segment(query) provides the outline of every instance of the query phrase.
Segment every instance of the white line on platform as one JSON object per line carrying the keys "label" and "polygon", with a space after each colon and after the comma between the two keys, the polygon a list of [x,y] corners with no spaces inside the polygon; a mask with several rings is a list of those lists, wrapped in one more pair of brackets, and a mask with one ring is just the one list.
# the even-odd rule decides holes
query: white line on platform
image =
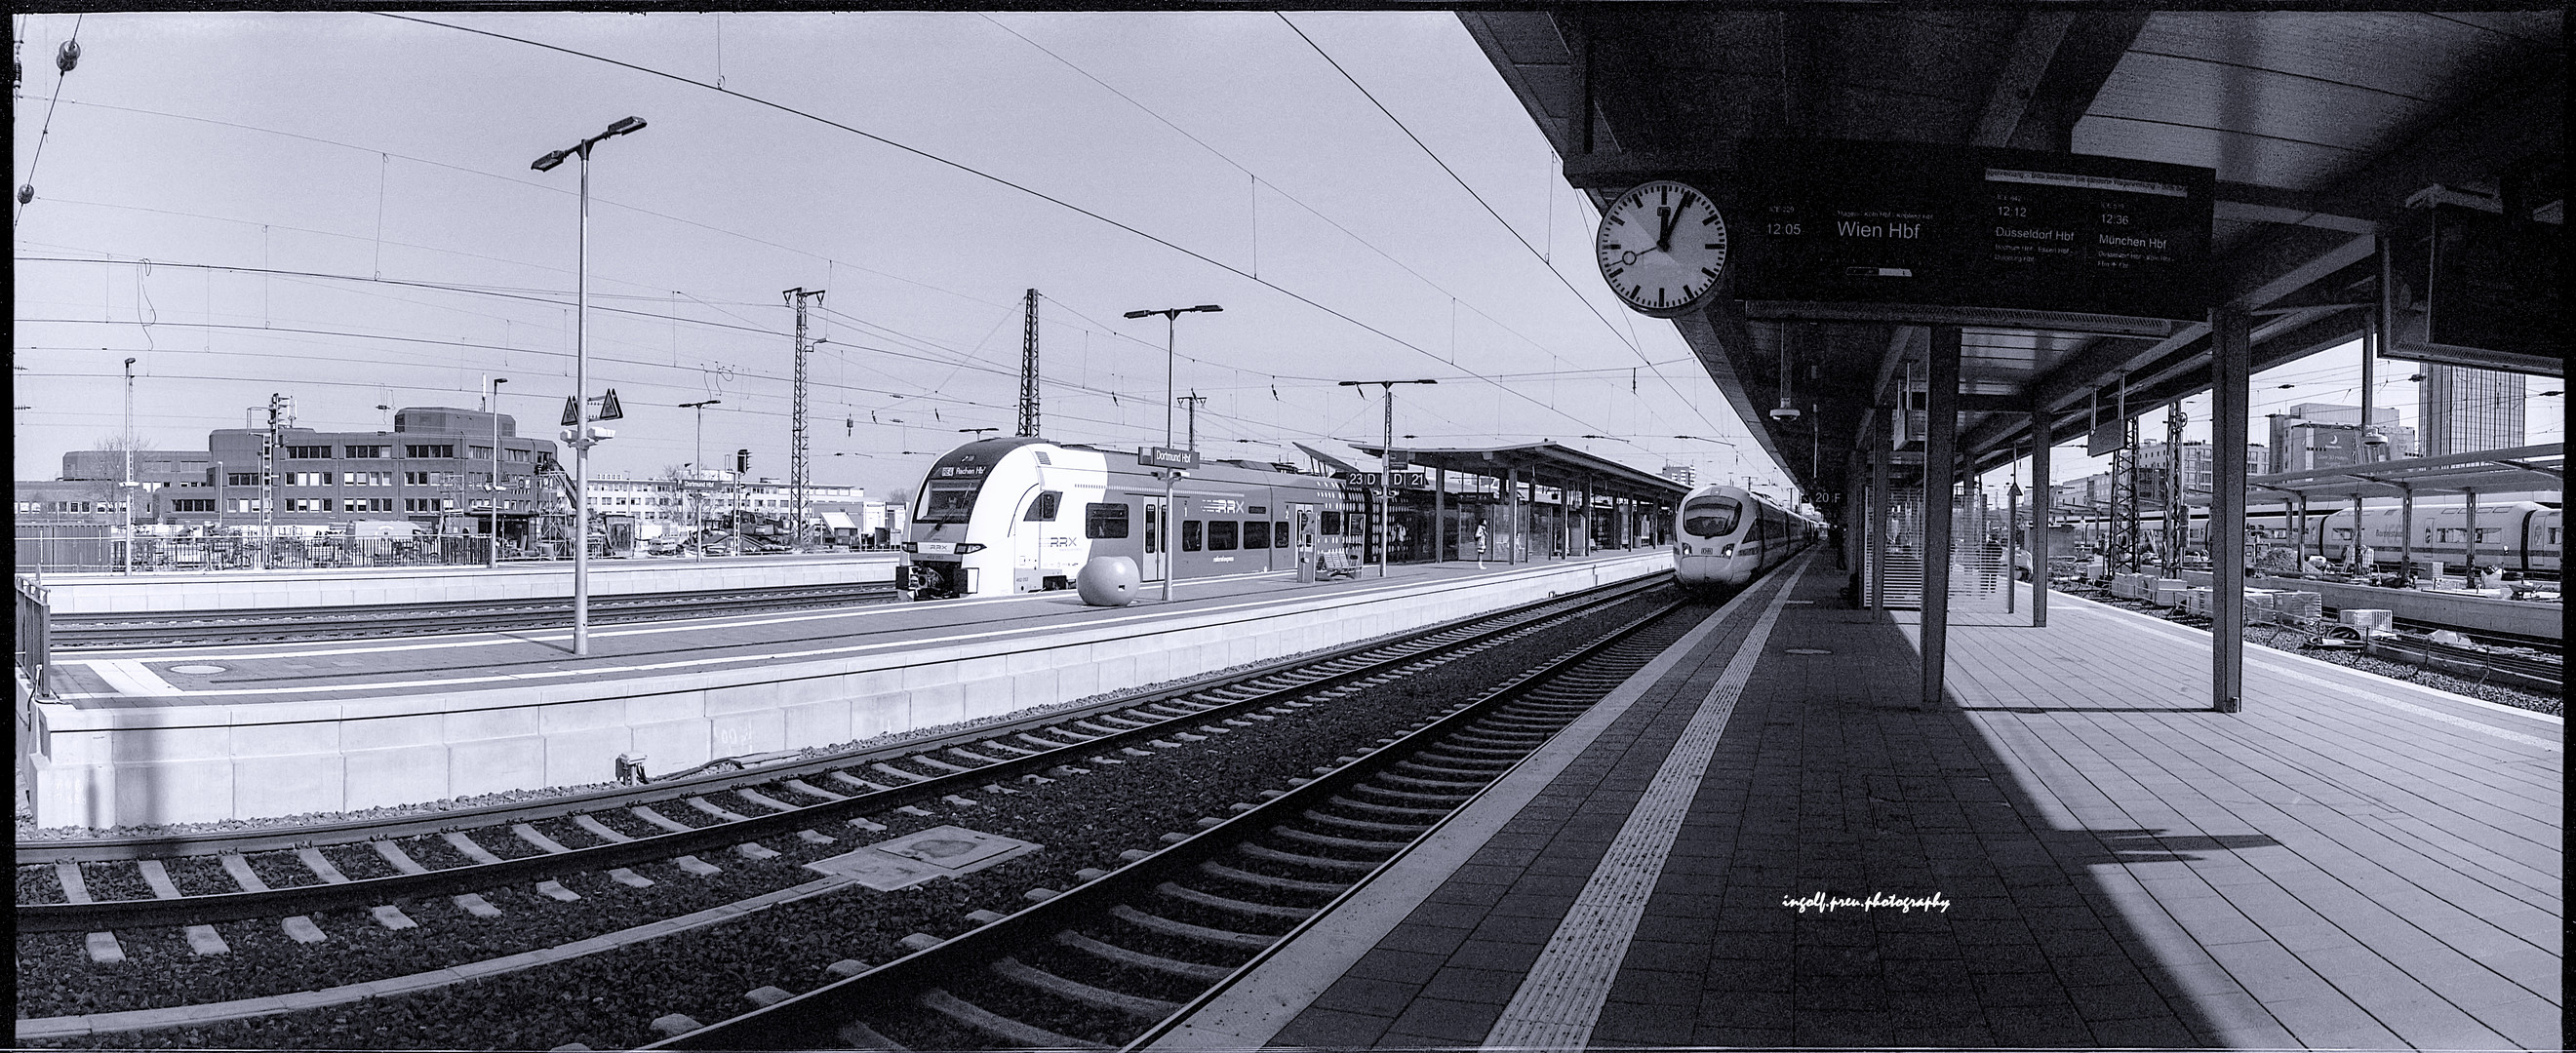
{"label": "white line on platform", "polygon": [[1808,564],[1804,563],[1778,592],[1710,690],[1588,882],[1482,1044],[1485,1049],[1585,1050],[1688,810],[1741,693],[1766,649],[1767,639]]}
{"label": "white line on platform", "polygon": [[103,680],[116,690],[112,695],[123,697],[139,697],[174,696],[185,693],[152,672],[139,660],[92,660],[86,662]]}
{"label": "white line on platform", "polygon": [[[606,667],[589,666],[420,680],[350,681],[328,684],[237,689],[182,690],[146,673],[150,680],[120,683],[106,671],[111,665],[142,670],[141,659],[70,659],[90,666],[118,690],[109,692],[63,692],[59,697],[66,700],[125,697],[139,695],[187,697],[193,699],[418,688],[440,688],[519,681],[556,680],[843,656],[893,649],[910,649],[1018,636],[1029,631],[1024,627],[957,635],[788,651],[687,659]],[[544,636],[482,641],[451,641],[231,655],[190,654],[151,659],[155,661],[257,661],[570,639],[569,632]],[[1082,629],[1169,618],[1183,614],[1225,613],[1272,606],[1280,598],[1274,594],[1241,602],[1195,608],[1154,607],[1131,614],[1072,623],[1071,628]],[[1339,596],[1392,590],[1419,583],[1409,579],[1388,579],[1356,589],[1336,591]],[[591,634],[596,637],[675,630],[655,628]],[[728,624],[734,626],[751,626],[800,619],[782,618]],[[1002,602],[1046,595],[1031,594],[969,603]],[[706,629],[702,623],[688,628]]]}
{"label": "white line on platform", "polygon": [[[2340,683],[2266,660],[2256,660],[2249,654],[2248,664],[2278,676],[2330,690],[2340,696],[2361,699],[2490,736],[2558,752],[2564,751],[2563,743],[2516,732],[2384,695],[2354,684]],[[2445,702],[2463,703],[2510,715],[2563,726],[2563,718],[2414,685],[2400,684],[2391,680],[2391,685],[2426,692]],[[2186,636],[2140,614],[2087,600],[2089,614],[2122,615],[2160,636],[2186,643],[2205,642],[2206,636]],[[2302,656],[2273,651],[2278,657],[2321,664],[2347,676],[2373,676],[2365,673]]]}

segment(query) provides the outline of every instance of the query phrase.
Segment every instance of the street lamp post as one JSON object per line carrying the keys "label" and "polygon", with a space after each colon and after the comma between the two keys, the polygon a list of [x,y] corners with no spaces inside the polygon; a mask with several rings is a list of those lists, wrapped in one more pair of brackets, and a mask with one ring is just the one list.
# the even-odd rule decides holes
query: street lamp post
{"label": "street lamp post", "polygon": [[[1173,582],[1179,567],[1175,542],[1177,531],[1176,484],[1182,470],[1168,467],[1160,469],[1167,486],[1162,513],[1162,553],[1165,557],[1162,599],[1169,603],[1173,594]],[[1174,384],[1175,340],[1176,318],[1179,313],[1222,312],[1221,305],[1206,304],[1183,308],[1137,310],[1125,312],[1123,317],[1132,319],[1159,314],[1167,319],[1167,394],[1164,403],[1166,410],[1166,449],[1172,445],[1176,388]]]}
{"label": "street lamp post", "polygon": [[1382,465],[1381,484],[1378,488],[1379,514],[1377,546],[1381,579],[1386,576],[1392,539],[1391,502],[1395,464],[1392,447],[1393,436],[1392,423],[1393,414],[1392,387],[1401,384],[1433,385],[1438,381],[1431,379],[1410,380],[1342,381],[1338,385],[1355,387],[1373,384],[1381,386],[1384,406],[1381,454]]}
{"label": "street lamp post", "polygon": [[133,469],[133,367],[138,359],[128,356],[124,359],[125,401],[122,502],[125,523],[124,572],[130,575],[133,570],[133,550],[135,546],[133,507],[136,490]]}
{"label": "street lamp post", "polygon": [[498,534],[498,513],[500,508],[502,451],[499,433],[499,415],[497,411],[497,386],[508,382],[507,378],[490,377],[487,384],[486,409],[491,419],[492,446],[491,492],[489,514],[489,531],[487,539],[487,568],[497,567]]}
{"label": "street lamp post", "polygon": [[[586,421],[586,346],[588,191],[591,150],[599,141],[643,129],[647,122],[631,116],[614,123],[598,135],[582,140],[572,147],[547,154],[530,165],[539,172],[551,171],[569,155],[579,156],[579,234],[577,271],[575,420]],[[588,629],[587,533],[590,519],[586,469],[588,449],[614,433],[578,422],[564,438],[576,451],[574,654],[585,657],[589,652]]]}
{"label": "street lamp post", "polygon": [[[695,402],[678,404],[678,408],[689,408],[694,410],[696,415],[696,435],[695,460],[691,465],[692,475],[703,468],[703,411],[706,406],[721,404],[722,400],[712,398]],[[704,553],[704,542],[701,536],[704,528],[704,521],[698,506],[697,487],[690,486],[692,526],[691,540],[696,541],[702,557]]]}

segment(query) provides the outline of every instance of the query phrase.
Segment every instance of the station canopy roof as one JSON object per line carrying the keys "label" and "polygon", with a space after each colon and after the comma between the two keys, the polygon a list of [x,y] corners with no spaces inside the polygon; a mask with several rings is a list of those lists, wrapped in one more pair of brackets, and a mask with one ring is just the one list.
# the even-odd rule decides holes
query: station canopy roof
{"label": "station canopy roof", "polygon": [[[1588,477],[1597,496],[1636,500],[1675,500],[1688,493],[1692,487],[1560,444],[1543,441],[1535,443],[1481,447],[1425,449],[1397,447],[1398,451],[1408,454],[1414,466],[1500,478],[1516,468],[1524,481],[1535,480],[1539,485],[1579,489]],[[1385,446],[1354,443],[1352,447],[1374,457],[1384,457]]]}
{"label": "station canopy roof", "polygon": [[[2252,369],[2259,371],[2358,338],[2381,299],[2377,238],[2414,222],[2427,195],[2497,215],[2514,202],[2530,224],[2563,223],[2566,17],[2562,9],[2401,11],[2155,11],[2093,6],[1877,7],[1791,1],[1768,6],[1591,4],[1463,11],[1459,18],[1561,157],[1566,181],[1602,206],[1649,179],[1680,178],[1716,199],[1739,250],[1767,233],[1738,206],[1765,175],[1761,141],[1836,141],[1888,148],[2028,150],[2072,171],[2148,162],[2214,171],[2204,276],[2214,300],[2252,314]],[[2043,409],[2060,444],[2115,418],[2112,393],[2125,382],[2130,417],[2210,389],[2208,318],[1761,300],[1742,296],[1751,252],[1737,251],[1718,294],[1673,320],[1731,407],[1808,493],[1839,493],[1875,406],[1891,406],[1909,374],[1920,384],[1933,324],[1962,327],[1959,452],[1981,472],[2027,451],[2032,407]],[[2413,346],[2402,318],[2389,356],[2561,376],[2562,355]],[[1983,214],[1963,206],[1955,220],[1975,232]],[[1798,418],[1773,419],[1785,393]]]}
{"label": "station canopy roof", "polygon": [[[2484,493],[2563,490],[2564,443],[2555,443],[2427,458],[2416,458],[2249,477],[2248,493],[2256,502],[2303,494],[2311,500],[2399,497],[2410,491],[2419,497],[2473,491]],[[2205,496],[2191,503],[2206,504]]]}

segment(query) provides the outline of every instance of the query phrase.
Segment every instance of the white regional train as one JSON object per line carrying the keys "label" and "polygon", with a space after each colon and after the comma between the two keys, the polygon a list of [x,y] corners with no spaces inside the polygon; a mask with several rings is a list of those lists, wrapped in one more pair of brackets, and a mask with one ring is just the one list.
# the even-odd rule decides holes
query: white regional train
{"label": "white regional train", "polygon": [[1677,514],[1676,555],[1678,581],[1686,591],[1742,586],[1812,543],[1821,535],[1823,525],[1757,494],[1733,486],[1711,485],[1697,488],[1684,497]]}
{"label": "white regional train", "polygon": [[1338,552],[1367,528],[1339,481],[1245,461],[1205,461],[1177,484],[1177,552],[1163,551],[1164,481],[1126,452],[1019,437],[996,437],[968,443],[937,460],[919,488],[905,552],[907,578],[919,599],[996,596],[1069,588],[1085,561],[1103,555],[1135,559],[1142,582],[1159,582],[1175,568],[1187,580],[1294,569],[1298,544]]}

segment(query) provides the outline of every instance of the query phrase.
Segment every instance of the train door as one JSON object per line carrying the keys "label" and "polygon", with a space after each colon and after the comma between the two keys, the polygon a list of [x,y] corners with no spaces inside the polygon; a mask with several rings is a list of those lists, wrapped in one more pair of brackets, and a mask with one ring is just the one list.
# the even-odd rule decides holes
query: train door
{"label": "train door", "polygon": [[1139,565],[1141,581],[1158,582],[1164,580],[1168,573],[1168,553],[1164,551],[1164,519],[1168,513],[1168,506],[1161,496],[1138,495],[1142,508],[1142,555]]}
{"label": "train door", "polygon": [[1293,557],[1312,560],[1318,544],[1318,506],[1310,503],[1293,503],[1288,506],[1289,543]]}

